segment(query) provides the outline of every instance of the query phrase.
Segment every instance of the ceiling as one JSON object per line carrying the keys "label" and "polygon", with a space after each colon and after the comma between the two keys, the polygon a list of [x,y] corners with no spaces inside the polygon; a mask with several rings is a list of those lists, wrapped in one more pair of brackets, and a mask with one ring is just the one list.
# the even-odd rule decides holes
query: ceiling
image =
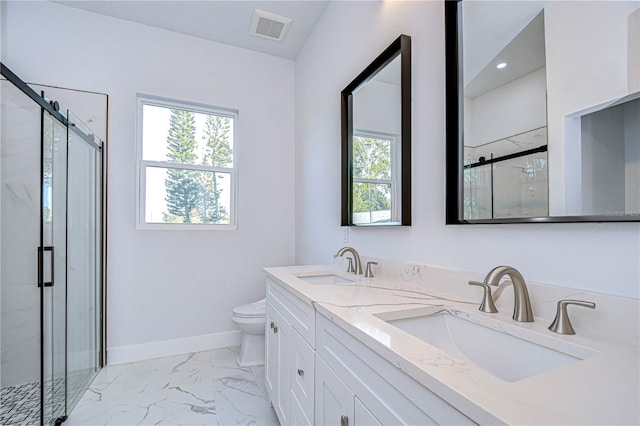
{"label": "ceiling", "polygon": [[[328,0],[264,1],[240,1],[208,0],[204,1],[182,0],[137,0],[55,1],[55,3],[125,20],[248,49],[280,57],[294,59],[317,21],[328,4]],[[258,9],[294,19],[284,41],[276,41],[249,34],[250,25],[254,9]]]}
{"label": "ceiling", "polygon": [[[464,97],[474,98],[484,94],[546,66],[544,23],[544,15],[541,11],[537,16],[530,21],[524,29],[519,33],[492,59],[487,64],[476,76],[464,86]],[[502,62],[508,64],[504,69],[497,69],[496,65]],[[464,71],[468,69],[465,64]]]}
{"label": "ceiling", "polygon": [[[517,72],[520,76],[539,68],[544,65],[544,22],[540,14],[548,0],[522,1],[474,1],[464,0],[463,5],[463,46],[464,82],[465,90],[476,77],[486,81],[482,84],[476,83],[475,96],[492,89],[513,79],[497,82],[512,71],[500,73],[504,76],[499,78],[493,77],[479,76],[488,72],[495,73],[496,61],[510,62],[509,68],[516,64],[521,69]],[[513,53],[518,57],[510,58]]]}

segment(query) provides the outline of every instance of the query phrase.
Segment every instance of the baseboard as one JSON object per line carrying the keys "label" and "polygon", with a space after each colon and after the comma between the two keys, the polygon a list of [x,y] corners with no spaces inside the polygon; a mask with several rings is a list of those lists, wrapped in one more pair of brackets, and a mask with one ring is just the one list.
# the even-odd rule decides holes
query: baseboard
{"label": "baseboard", "polygon": [[169,356],[240,345],[242,337],[242,331],[230,331],[218,333],[171,340],[151,342],[140,344],[108,348],[107,357],[107,364],[110,365],[120,364],[144,360]]}

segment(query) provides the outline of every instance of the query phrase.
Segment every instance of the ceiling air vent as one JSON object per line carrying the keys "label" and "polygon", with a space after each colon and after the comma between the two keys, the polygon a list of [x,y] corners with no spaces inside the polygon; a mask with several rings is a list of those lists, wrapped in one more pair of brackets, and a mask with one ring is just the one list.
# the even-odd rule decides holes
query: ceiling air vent
{"label": "ceiling air vent", "polygon": [[251,34],[274,40],[281,41],[285,38],[292,20],[292,19],[257,9],[254,9],[254,13],[252,19],[250,33]]}

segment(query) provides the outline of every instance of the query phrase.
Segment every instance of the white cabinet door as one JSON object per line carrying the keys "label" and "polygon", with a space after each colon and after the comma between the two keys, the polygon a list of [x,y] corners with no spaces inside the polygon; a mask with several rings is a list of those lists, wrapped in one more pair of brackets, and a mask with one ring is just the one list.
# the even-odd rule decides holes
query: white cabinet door
{"label": "white cabinet door", "polygon": [[354,419],[353,426],[382,426],[382,424],[357,397],[355,397],[354,406]]}
{"label": "white cabinet door", "polygon": [[308,344],[298,332],[294,329],[292,333],[291,380],[291,390],[301,408],[308,419],[313,419],[314,401],[314,370],[315,352],[312,347]]}
{"label": "white cabinet door", "polygon": [[315,425],[340,426],[348,426],[353,423],[354,413],[354,394],[327,365],[319,356],[316,356],[315,393],[316,404],[315,411]]}
{"label": "white cabinet door", "polygon": [[278,385],[278,366],[279,362],[278,345],[278,338],[280,337],[270,332],[275,324],[272,312],[274,308],[269,302],[266,306],[265,318],[266,322],[265,339],[265,385],[269,397],[271,401],[274,401],[277,393]]}
{"label": "white cabinet door", "polygon": [[290,411],[291,363],[291,346],[292,338],[291,334],[292,330],[291,326],[271,303],[267,303],[266,312],[266,336],[265,340],[266,346],[265,379],[267,390],[275,411],[281,424],[285,425],[289,423]]}
{"label": "white cabinet door", "polygon": [[292,390],[291,391],[291,407],[290,422],[291,426],[312,426],[312,423],[309,418],[303,410]]}

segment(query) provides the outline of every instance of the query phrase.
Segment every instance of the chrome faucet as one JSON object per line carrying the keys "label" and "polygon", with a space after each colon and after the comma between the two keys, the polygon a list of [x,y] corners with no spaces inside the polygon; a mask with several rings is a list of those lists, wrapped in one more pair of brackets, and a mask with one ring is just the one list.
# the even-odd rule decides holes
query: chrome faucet
{"label": "chrome faucet", "polygon": [[511,279],[514,289],[514,305],[513,320],[521,322],[533,322],[534,318],[529,296],[524,278],[517,269],[509,266],[498,266],[490,271],[484,279],[485,284],[497,286],[503,276],[508,275]]}
{"label": "chrome faucet", "polygon": [[361,275],[363,274],[362,266],[360,257],[358,253],[354,248],[350,247],[342,247],[334,256],[334,258],[337,258],[338,256],[342,257],[346,252],[350,252],[353,256],[355,264],[355,273]]}

